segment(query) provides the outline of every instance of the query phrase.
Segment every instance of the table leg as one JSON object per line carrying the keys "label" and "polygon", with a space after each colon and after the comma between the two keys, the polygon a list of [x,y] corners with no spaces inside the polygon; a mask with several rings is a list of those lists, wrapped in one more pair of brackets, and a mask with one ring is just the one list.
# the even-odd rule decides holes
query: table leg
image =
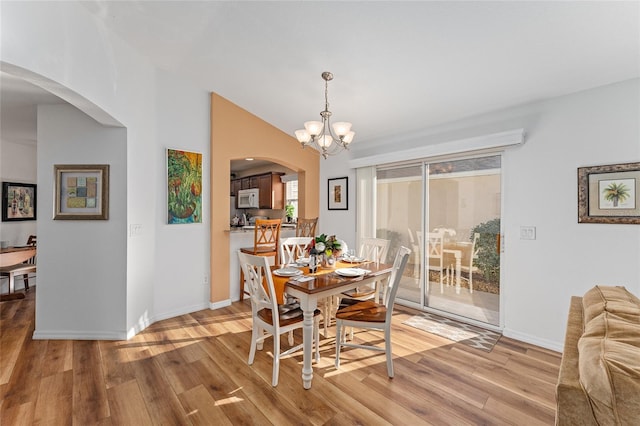
{"label": "table leg", "polygon": [[313,336],[314,312],[313,308],[310,310],[304,309],[303,314],[303,364],[302,375],[303,385],[305,389],[310,389],[313,376],[312,362]]}
{"label": "table leg", "polygon": [[460,294],[461,286],[461,253],[456,253],[456,294]]}

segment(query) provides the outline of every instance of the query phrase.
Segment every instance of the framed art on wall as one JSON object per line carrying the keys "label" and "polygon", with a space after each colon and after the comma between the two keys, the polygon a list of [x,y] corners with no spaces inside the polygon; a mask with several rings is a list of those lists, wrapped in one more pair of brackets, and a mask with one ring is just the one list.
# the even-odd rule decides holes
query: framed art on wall
{"label": "framed art on wall", "polygon": [[54,165],[54,175],[55,188],[54,199],[55,205],[54,220],[108,220],[109,202],[109,165]]}
{"label": "framed art on wall", "polygon": [[629,163],[578,168],[578,223],[586,223],[631,224],[640,224],[640,162],[636,163]]}
{"label": "framed art on wall", "polygon": [[13,221],[21,221],[36,220],[37,196],[35,184],[7,182],[2,182],[2,222]]}
{"label": "framed art on wall", "polygon": [[191,152],[173,149],[167,149],[167,189],[168,193],[167,202],[168,224],[202,223],[202,153]]}
{"label": "framed art on wall", "polygon": [[343,177],[341,178],[336,178],[328,179],[328,210],[348,210],[348,177]]}

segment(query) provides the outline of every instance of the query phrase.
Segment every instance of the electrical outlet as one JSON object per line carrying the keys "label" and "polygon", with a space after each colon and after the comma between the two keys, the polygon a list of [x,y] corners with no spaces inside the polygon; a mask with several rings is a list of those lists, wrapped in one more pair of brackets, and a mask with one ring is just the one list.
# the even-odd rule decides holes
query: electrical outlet
{"label": "electrical outlet", "polygon": [[208,285],[209,284],[209,280],[208,275],[205,274],[203,279],[203,283],[204,285]]}
{"label": "electrical outlet", "polygon": [[536,238],[536,227],[534,226],[521,226],[520,229],[520,239],[523,240],[535,240]]}

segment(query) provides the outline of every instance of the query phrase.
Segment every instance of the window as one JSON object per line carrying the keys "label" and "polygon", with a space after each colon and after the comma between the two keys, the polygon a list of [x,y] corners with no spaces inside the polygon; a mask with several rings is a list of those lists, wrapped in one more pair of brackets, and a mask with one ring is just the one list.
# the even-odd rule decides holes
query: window
{"label": "window", "polygon": [[285,206],[290,204],[294,206],[293,217],[298,217],[298,180],[292,180],[285,183],[286,187]]}

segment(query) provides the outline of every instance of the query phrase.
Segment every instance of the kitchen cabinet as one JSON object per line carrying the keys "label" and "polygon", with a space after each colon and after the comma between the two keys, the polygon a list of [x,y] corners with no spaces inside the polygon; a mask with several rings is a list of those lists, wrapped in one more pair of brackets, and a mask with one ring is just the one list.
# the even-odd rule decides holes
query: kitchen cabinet
{"label": "kitchen cabinet", "polygon": [[231,181],[231,187],[230,192],[232,196],[237,196],[240,189],[242,189],[241,185],[242,183],[242,179],[235,179]]}
{"label": "kitchen cabinet", "polygon": [[259,189],[259,208],[264,209],[284,209],[284,185],[281,181],[280,174],[274,173],[266,173],[258,175],[254,175],[231,180],[230,191],[232,195],[237,197],[239,191],[242,189]]}
{"label": "kitchen cabinet", "polygon": [[257,180],[259,191],[259,205],[261,209],[284,209],[284,189],[279,174],[271,173],[257,176]]}

